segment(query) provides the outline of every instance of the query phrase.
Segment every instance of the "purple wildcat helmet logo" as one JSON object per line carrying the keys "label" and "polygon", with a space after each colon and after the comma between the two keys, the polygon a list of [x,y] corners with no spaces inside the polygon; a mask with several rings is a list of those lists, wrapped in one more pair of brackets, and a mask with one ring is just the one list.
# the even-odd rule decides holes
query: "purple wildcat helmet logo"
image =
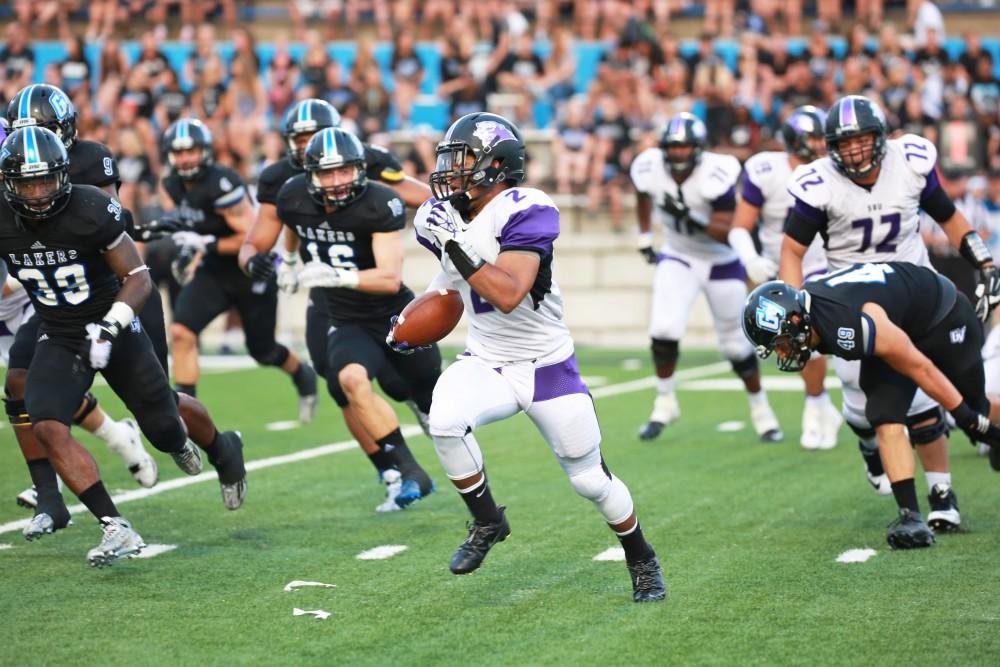
{"label": "purple wildcat helmet logo", "polygon": [[494,146],[504,141],[517,141],[517,139],[508,127],[495,121],[481,121],[476,124],[476,129],[473,134],[477,138],[478,138],[487,152]]}

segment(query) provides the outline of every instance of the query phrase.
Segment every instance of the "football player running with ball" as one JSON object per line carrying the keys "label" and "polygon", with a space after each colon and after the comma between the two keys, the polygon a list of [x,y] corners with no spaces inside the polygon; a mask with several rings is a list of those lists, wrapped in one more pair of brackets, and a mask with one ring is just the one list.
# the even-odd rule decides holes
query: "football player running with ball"
{"label": "football player running with ball", "polygon": [[[637,215],[639,226],[639,250],[648,262],[655,265],[650,333],[657,392],[652,412],[638,434],[641,440],[653,440],[680,415],[673,378],[679,356],[679,342],[686,330],[688,317],[699,291],[703,291],[711,309],[721,351],[743,382],[748,395],[752,425],[763,442],[778,442],[784,437],[762,387],[758,361],[740,330],[739,313],[746,296],[745,271],[736,253],[726,241],[736,203],[736,187],[741,168],[735,157],[705,151],[707,133],[703,122],[688,112],[672,117],[661,131],[659,145],[641,152],[631,165],[630,176],[637,193]],[[651,223],[654,218],[663,227],[664,239],[660,252],[654,251]]]}
{"label": "football player running with ball", "polygon": [[460,292],[470,324],[466,352],[443,372],[435,388],[430,416],[430,429],[440,462],[472,514],[468,537],[451,558],[450,570],[457,575],[476,571],[491,548],[511,533],[505,509],[494,501],[484,469],[483,456],[473,431],[478,427],[525,412],[548,443],[575,490],[594,504],[624,548],[636,603],[666,598],[661,568],[654,551],[642,533],[627,486],[610,472],[600,452],[601,435],[592,399],[578,371],[572,338],[563,320],[563,302],[552,276],[553,244],[559,233],[559,211],[545,192],[519,186],[525,176],[525,145],[517,128],[507,119],[490,113],[473,113],[456,120],[436,149],[437,163],[430,182],[435,196],[418,209],[415,224],[419,241],[439,258],[442,269],[428,289],[451,288]]}
{"label": "football player running with ball", "polygon": [[[931,142],[912,134],[888,141],[884,116],[880,107],[863,96],[852,95],[837,100],[828,113],[825,128],[828,156],[797,168],[787,185],[795,201],[787,219],[781,255],[780,279],[793,286],[802,285],[804,256],[818,233],[824,238],[828,265],[834,272],[857,263],[899,261],[930,267],[927,250],[920,235],[918,209],[922,209],[938,222],[954,247],[981,273],[976,312],[983,321],[1000,299],[1000,276],[982,239],[973,230],[940,185],[935,167],[937,151]],[[921,460],[930,492],[929,524],[937,530],[957,530],[961,519],[948,465],[947,423],[939,405],[923,391],[916,391],[906,415],[908,437]],[[880,426],[883,415],[876,410],[874,419],[858,361],[837,356],[834,366],[843,386],[843,414],[858,438],[869,481],[879,493],[899,496],[896,486],[913,487],[913,474],[894,480],[883,465],[888,449],[897,445]],[[850,352],[862,341],[848,338],[828,342]]]}
{"label": "football player running with ball", "polygon": [[[920,514],[914,482],[915,461],[906,432],[907,414],[918,387],[952,415],[957,426],[972,439],[991,445],[991,463],[1000,455],[1000,428],[990,422],[981,349],[983,341],[981,326],[967,298],[947,279],[930,269],[903,262],[855,264],[812,281],[797,289],[779,281],[767,282],[753,291],[746,304],[743,317],[744,330],[762,358],[776,351],[779,370],[799,371],[815,350],[858,362],[860,388],[866,398],[866,417],[876,430],[883,464],[899,507],[899,516],[890,526],[886,537],[891,548],[902,549],[931,546],[936,539]],[[942,521],[943,530],[951,530],[951,524]]]}

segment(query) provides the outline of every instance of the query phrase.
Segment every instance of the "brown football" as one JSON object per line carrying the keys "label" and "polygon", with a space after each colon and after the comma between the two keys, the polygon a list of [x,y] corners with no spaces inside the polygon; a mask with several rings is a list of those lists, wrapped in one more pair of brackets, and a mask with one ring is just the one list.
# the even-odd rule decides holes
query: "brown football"
{"label": "brown football", "polygon": [[399,315],[394,328],[394,339],[398,342],[414,347],[431,344],[439,341],[451,332],[459,322],[464,310],[463,301],[458,291],[449,289],[439,289],[439,290],[426,292],[409,303]]}

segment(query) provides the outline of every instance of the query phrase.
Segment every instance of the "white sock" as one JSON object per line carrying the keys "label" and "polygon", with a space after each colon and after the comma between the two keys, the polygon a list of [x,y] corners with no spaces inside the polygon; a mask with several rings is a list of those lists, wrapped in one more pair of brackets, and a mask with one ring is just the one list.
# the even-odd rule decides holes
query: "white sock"
{"label": "white sock", "polygon": [[656,387],[659,395],[674,394],[675,386],[674,376],[666,378],[656,378]]}
{"label": "white sock", "polygon": [[946,485],[951,486],[951,472],[937,472],[925,471],[925,475],[927,483],[929,489],[933,489],[934,485]]}
{"label": "white sock", "polygon": [[748,392],[748,398],[751,405],[763,404],[767,404],[767,396],[766,391],[762,387],[758,392],[754,393]]}
{"label": "white sock", "polygon": [[818,407],[823,407],[830,403],[829,393],[824,390],[819,396],[811,396],[807,394],[805,398],[806,403]]}
{"label": "white sock", "polygon": [[94,435],[109,444],[111,444],[116,438],[118,424],[105,413],[104,419],[100,426],[93,432]]}

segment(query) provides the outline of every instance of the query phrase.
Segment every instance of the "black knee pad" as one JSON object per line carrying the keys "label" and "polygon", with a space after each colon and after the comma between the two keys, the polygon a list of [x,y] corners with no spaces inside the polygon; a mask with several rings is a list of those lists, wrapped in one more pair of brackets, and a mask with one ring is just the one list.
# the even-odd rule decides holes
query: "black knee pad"
{"label": "black knee pad", "polygon": [[734,371],[740,378],[745,379],[752,377],[759,372],[759,361],[754,353],[744,359],[730,362]]}
{"label": "black knee pad", "polygon": [[[912,445],[925,445],[933,442],[943,435],[947,436],[949,429],[941,408],[935,407],[918,414],[907,416],[907,425],[910,440]],[[929,420],[929,423],[920,426],[916,425]]]}
{"label": "black knee pad", "polygon": [[334,373],[329,373],[326,379],[327,389],[329,394],[339,407],[343,408],[347,406],[349,402],[339,383],[338,376]]}
{"label": "black knee pad", "polygon": [[862,428],[848,422],[846,423],[859,439],[868,440],[875,438],[876,434],[874,428]]}
{"label": "black knee pad", "polygon": [[658,368],[668,367],[676,364],[679,357],[679,342],[675,340],[658,339],[653,338],[651,344],[651,348],[654,365]]}
{"label": "black knee pad", "polygon": [[252,358],[261,365],[280,367],[287,361],[290,353],[287,347],[280,344],[276,344],[265,351],[254,349],[248,350]]}
{"label": "black knee pad", "polygon": [[27,412],[24,399],[16,399],[4,398],[6,412],[10,423],[16,428],[30,426],[30,418]]}
{"label": "black knee pad", "polygon": [[98,402],[97,398],[89,391],[84,395],[82,410],[72,419],[76,425],[81,425],[84,420],[93,410],[97,408]]}

